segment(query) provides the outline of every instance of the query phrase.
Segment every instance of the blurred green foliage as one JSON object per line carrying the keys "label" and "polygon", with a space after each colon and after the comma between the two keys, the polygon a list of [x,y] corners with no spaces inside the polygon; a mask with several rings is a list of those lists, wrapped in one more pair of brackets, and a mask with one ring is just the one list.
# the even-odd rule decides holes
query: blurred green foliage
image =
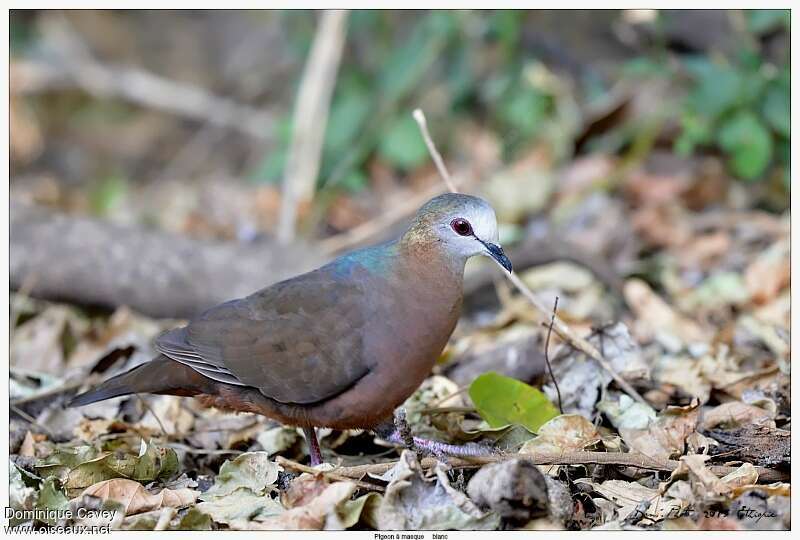
{"label": "blurred green foliage", "polygon": [[[359,191],[368,185],[368,161],[374,157],[400,172],[412,172],[430,159],[410,111],[436,92],[438,110],[427,110],[435,138],[444,152],[453,142],[452,133],[437,132],[436,116],[446,115],[448,125],[460,118],[475,119],[500,137],[505,159],[513,159],[516,152],[544,138],[558,149],[556,155],[571,153],[576,128],[559,105],[565,98],[556,86],[544,84],[534,73],[542,63],[522,42],[524,12],[501,10],[491,12],[435,11],[404,15],[381,11],[361,10],[350,13],[347,49],[341,65],[326,130],[319,184],[321,188]],[[788,10],[753,10],[744,12],[747,38],[733,59],[715,53],[684,55],[665,54],[663,42],[623,66],[619,77],[670,77],[673,82],[684,80],[685,99],[663,107],[679,110],[680,134],[673,146],[680,155],[711,151],[722,152],[732,174],[748,182],[762,178],[775,167],[789,184],[789,65],[772,66],[761,54],[758,38],[778,28],[789,28]],[[291,129],[291,111],[281,121],[281,145],[277,152],[271,152],[251,176],[258,181],[280,181]],[[291,45],[301,62],[313,39],[314,19],[309,12],[289,12],[282,14],[295,37]],[[634,143],[642,129],[623,124],[607,135],[599,148],[614,152]],[[583,93],[583,100],[604,95],[609,89],[598,79],[586,79],[569,91]],[[556,122],[562,124],[559,131],[551,129]]]}
{"label": "blurred green foliage", "polygon": [[[499,11],[491,13],[435,11],[406,16],[408,24],[398,24],[398,13],[366,10],[352,12],[349,23],[348,46],[339,73],[327,124],[319,182],[321,187],[359,190],[366,185],[368,160],[374,156],[399,171],[410,172],[427,162],[429,156],[416,124],[409,113],[431,91],[437,92],[446,105],[432,114],[447,115],[448,122],[459,117],[479,117],[501,136],[508,155],[540,134],[544,119],[554,112],[554,97],[550,91],[534,84],[525,69],[537,60],[520,48],[522,17],[514,11]],[[286,129],[278,152],[270,154],[252,175],[256,181],[276,181],[280,180],[291,129],[291,113],[282,122]],[[312,15],[304,12],[283,13],[287,24],[305,28]],[[444,150],[452,142],[448,133],[437,133],[436,123],[431,122],[438,143]],[[309,43],[314,33],[306,33]]]}
{"label": "blurred green foliage", "polygon": [[776,66],[766,61],[756,44],[758,36],[783,24],[788,30],[789,14],[788,10],[755,10],[746,12],[747,26],[751,39],[744,41],[734,59],[694,56],[683,58],[683,66],[692,82],[685,100],[681,120],[682,132],[675,144],[676,151],[686,156],[701,147],[716,147],[724,153],[731,173],[744,180],[751,181],[763,178],[771,165],[775,164],[788,186],[789,172],[790,105],[790,71],[788,63]]}
{"label": "blurred green foliage", "polygon": [[[714,43],[701,53],[687,54],[669,46],[661,25],[666,15],[660,11],[648,25],[653,39],[640,41],[609,61],[614,70],[599,77],[585,55],[571,55],[570,49],[581,50],[581,35],[564,28],[563,38],[550,44],[534,43],[539,26],[547,20],[519,10],[471,11],[408,11],[354,10],[349,14],[347,39],[326,126],[318,183],[321,190],[358,192],[368,187],[374,161],[403,174],[413,174],[431,159],[409,111],[423,106],[438,146],[445,156],[458,144],[458,128],[472,124],[492,133],[501,144],[504,161],[511,162],[535,145],[545,143],[557,161],[574,158],[576,141],[586,126],[583,113],[594,100],[602,102],[620,78],[635,82],[656,78],[667,80],[671,89],[655,111],[637,111],[638,118],[621,121],[581,142],[583,151],[645,156],[665,124],[679,127],[673,150],[682,155],[720,153],[732,174],[745,181],[780,178],[789,186],[790,74],[788,48],[789,10],[728,11],[736,34],[734,51],[718,52]],[[54,128],[99,131],[110,123],[129,124],[141,109],[117,100],[92,99],[75,93],[48,98],[36,113]],[[278,19],[286,37],[277,56],[288,65],[303,66],[316,32],[318,13],[305,10],[251,13],[247,16]],[[246,172],[253,182],[279,182],[283,175],[292,129],[292,104],[280,103],[275,133],[277,141]],[[132,173],[122,163],[101,163],[91,203],[99,213],[106,212],[126,189],[124,178]],[[10,29],[11,54],[36,54],[38,40],[37,11],[15,11]],[[770,36],[785,33],[786,55],[769,49]],[[283,95],[297,95],[300,67],[294,80],[276,80],[274,86],[291,89]],[[591,45],[614,41],[611,35],[593,39]],[[553,50],[570,62],[552,62]],[[580,64],[576,73],[566,64]]]}

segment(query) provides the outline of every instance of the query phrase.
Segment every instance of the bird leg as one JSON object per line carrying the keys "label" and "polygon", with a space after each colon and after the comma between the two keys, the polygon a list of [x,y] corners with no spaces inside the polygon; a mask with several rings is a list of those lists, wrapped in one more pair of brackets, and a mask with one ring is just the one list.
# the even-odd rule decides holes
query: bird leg
{"label": "bird leg", "polygon": [[401,408],[395,412],[394,423],[394,430],[385,435],[385,439],[390,442],[401,445],[413,451],[417,451],[440,458],[447,456],[466,457],[474,457],[491,455],[495,453],[492,448],[474,443],[468,443],[464,445],[458,445],[412,436],[406,417],[405,410]]}
{"label": "bird leg", "polygon": [[304,427],[303,431],[309,447],[310,463],[311,466],[315,466],[322,463],[322,457],[320,447],[315,432],[315,428],[311,427]]}

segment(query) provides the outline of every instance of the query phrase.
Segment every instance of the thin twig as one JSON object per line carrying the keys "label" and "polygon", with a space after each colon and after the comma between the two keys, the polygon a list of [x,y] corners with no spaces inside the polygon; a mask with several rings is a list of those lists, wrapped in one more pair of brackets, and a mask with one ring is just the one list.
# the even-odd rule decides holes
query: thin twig
{"label": "thin twig", "polygon": [[347,10],[327,10],[322,13],[300,84],[293,120],[292,134],[284,173],[283,188],[277,235],[280,242],[285,244],[294,239],[299,205],[309,202],[313,196],[319,170],[330,103],[345,41]]}
{"label": "thin twig", "polygon": [[[12,405],[20,407],[45,398],[52,398],[79,388],[85,384],[87,380],[81,380],[59,386],[52,388],[47,388],[46,390],[23,397],[10,402]],[[88,382],[93,382],[95,378],[90,375]]]}
{"label": "thin twig", "polygon": [[141,395],[137,393],[136,396],[145,409],[152,414],[159,426],[162,432],[162,434],[169,437],[173,435],[167,431],[164,426],[159,417],[146,401]]}
{"label": "thin twig", "polygon": [[[556,315],[552,317],[553,328],[559,336],[572,346],[598,362],[602,368],[608,372],[621,389],[636,401],[649,406],[646,400],[612,368],[610,364],[593,345],[584,338],[579,336]],[[539,312],[540,316],[546,316],[549,311],[515,273],[504,272],[506,276]],[[441,162],[440,173],[445,183],[450,187],[452,183],[450,176],[443,162]],[[429,150],[433,146],[432,157],[436,162],[438,154],[432,141],[430,141]],[[427,132],[421,123],[419,128],[423,130],[423,137]],[[417,115],[415,110],[415,120]]]}
{"label": "thin twig", "polygon": [[41,424],[33,417],[27,413],[23,410],[17,407],[10,403],[10,408],[13,412],[21,417],[28,422],[33,426],[37,427],[46,433],[52,438],[55,434],[49,428]]}
{"label": "thin twig", "polygon": [[559,297],[557,295],[555,299],[550,323],[548,326],[544,350],[544,356],[549,373],[556,390],[558,401],[559,413],[564,414],[561,395],[559,387],[553,371],[549,356],[549,345],[554,321],[556,314]]}
{"label": "thin twig", "polygon": [[[660,460],[638,453],[573,451],[560,453],[509,454],[482,456],[466,458],[448,458],[448,464],[454,468],[475,468],[483,465],[517,459],[527,460],[536,465],[576,465],[589,464],[626,466],[640,469],[671,472],[677,468],[680,462],[675,460]],[[332,471],[343,477],[351,478],[360,478],[368,474],[382,474],[394,467],[400,460],[396,460],[389,462],[336,468]],[[773,482],[785,480],[788,476],[780,471],[756,466],[760,482]],[[712,465],[707,468],[716,475],[721,477],[738,469],[738,467]],[[436,458],[426,457],[419,462],[424,469],[435,467],[437,462]]]}
{"label": "thin twig", "polygon": [[[622,390],[632,398],[642,404],[649,405],[633,387],[618,374],[596,348],[584,338],[578,335],[570,328],[556,315],[553,319],[554,324],[553,328],[558,335],[573,347],[579,350],[596,361],[605,370],[610,374],[612,378]],[[549,311],[544,306],[521,280],[516,274],[505,273],[523,295],[543,314]]]}
{"label": "thin twig", "polygon": [[418,108],[413,111],[413,116],[417,123],[422,134],[423,138],[441,176],[450,191],[454,193],[458,193],[458,189],[451,178],[442,158],[435,146],[429,132],[425,115],[423,111]]}
{"label": "thin twig", "polygon": [[286,468],[311,474],[316,476],[320,475],[335,481],[344,481],[351,482],[362,489],[383,492],[386,489],[382,486],[362,481],[356,478],[342,475],[333,471],[323,471],[297,462],[286,458],[282,456],[276,456],[275,461],[280,465]]}
{"label": "thin twig", "polygon": [[321,241],[319,245],[322,251],[329,255],[351,249],[371,239],[391,226],[413,214],[423,204],[433,197],[442,193],[441,184],[437,182],[420,193],[412,194],[399,200],[398,204],[393,205],[373,219],[346,231]]}

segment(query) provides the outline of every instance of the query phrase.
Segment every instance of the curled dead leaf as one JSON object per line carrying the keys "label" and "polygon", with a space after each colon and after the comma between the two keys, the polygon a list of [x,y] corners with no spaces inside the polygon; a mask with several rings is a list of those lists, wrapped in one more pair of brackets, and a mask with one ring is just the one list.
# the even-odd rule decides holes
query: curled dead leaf
{"label": "curled dead leaf", "polygon": [[717,427],[734,428],[752,424],[767,425],[775,428],[774,413],[755,406],[737,401],[733,401],[718,406],[705,413],[703,420],[703,427],[706,429],[712,429]]}
{"label": "curled dead leaf", "polygon": [[658,295],[644,281],[637,279],[631,279],[626,282],[623,290],[626,301],[637,317],[639,325],[644,327],[648,334],[658,338],[660,334],[666,334],[670,337],[679,339],[682,345],[686,346],[695,343],[705,343],[709,341],[710,336],[696,323],[678,313]]}
{"label": "curled dead leaf", "polygon": [[575,414],[565,414],[553,418],[540,427],[537,437],[525,443],[519,452],[523,454],[530,454],[538,452],[556,453],[582,450],[599,442],[601,437],[594,425],[585,417]]}
{"label": "curled dead leaf", "polygon": [[694,432],[697,426],[699,414],[699,401],[695,398],[690,406],[682,407],[669,407],[664,411],[644,429],[620,427],[619,432],[623,439],[630,448],[646,455],[660,459],[669,459],[676,455],[683,454],[687,438]]}
{"label": "curled dead leaf", "polygon": [[135,481],[122,478],[116,478],[99,482],[87,488],[82,492],[82,496],[88,495],[97,497],[104,501],[111,500],[119,503],[123,506],[126,515],[131,515],[167,507],[180,508],[193,504],[197,499],[199,491],[184,488],[173,490],[164,488],[157,494],[150,494],[142,485]]}

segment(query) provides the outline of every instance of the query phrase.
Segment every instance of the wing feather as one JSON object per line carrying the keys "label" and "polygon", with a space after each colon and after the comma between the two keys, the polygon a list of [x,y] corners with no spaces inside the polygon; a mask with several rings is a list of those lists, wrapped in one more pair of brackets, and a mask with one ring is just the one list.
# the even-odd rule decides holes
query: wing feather
{"label": "wing feather", "polygon": [[351,272],[342,272],[341,267],[323,268],[274,285],[245,298],[224,303],[209,310],[185,327],[162,334],[155,342],[156,348],[165,355],[192,368],[211,379],[232,384],[256,387],[266,396],[285,403],[307,404],[323,400],[345,390],[368,372],[369,366],[363,354],[365,329],[369,316],[369,303],[364,294],[363,282]]}

